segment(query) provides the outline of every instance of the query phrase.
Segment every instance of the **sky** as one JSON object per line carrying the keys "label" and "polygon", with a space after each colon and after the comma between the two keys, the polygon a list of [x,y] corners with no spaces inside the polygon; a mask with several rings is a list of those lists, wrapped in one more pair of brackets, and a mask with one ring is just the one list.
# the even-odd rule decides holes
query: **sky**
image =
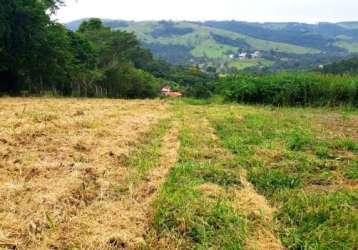
{"label": "sky", "polygon": [[217,20],[233,20],[263,22],[279,22],[294,21],[310,23],[325,22],[354,21],[358,21],[358,0],[65,0],[66,6],[61,8],[56,15],[56,19],[63,23],[78,19],[90,17],[139,21],[158,20],[187,20],[194,21]]}

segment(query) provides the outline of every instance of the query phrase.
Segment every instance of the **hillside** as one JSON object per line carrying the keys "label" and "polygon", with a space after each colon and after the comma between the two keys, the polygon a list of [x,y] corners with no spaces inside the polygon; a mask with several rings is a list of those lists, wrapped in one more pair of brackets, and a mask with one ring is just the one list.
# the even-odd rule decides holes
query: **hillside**
{"label": "hillside", "polygon": [[[233,67],[239,69],[256,66],[280,69],[312,67],[328,63],[335,59],[344,57],[351,53],[358,53],[358,22],[308,24],[298,23],[253,23],[233,21],[182,22],[156,21],[147,21],[139,22],[116,20],[104,20],[105,25],[115,29],[120,29],[135,32],[144,46],[152,51],[155,55],[173,63],[195,63],[204,66],[214,66],[228,70]],[[249,56],[243,60],[239,60],[240,53],[246,53],[250,55],[256,51],[260,51],[260,56],[251,61]],[[68,29],[77,29],[82,20],[78,20],[67,24]]]}

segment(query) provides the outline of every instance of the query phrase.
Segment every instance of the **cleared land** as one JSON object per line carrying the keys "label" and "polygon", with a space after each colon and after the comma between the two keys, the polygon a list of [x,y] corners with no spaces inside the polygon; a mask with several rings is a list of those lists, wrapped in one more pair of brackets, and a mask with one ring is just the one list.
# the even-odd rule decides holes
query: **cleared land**
{"label": "cleared land", "polygon": [[137,101],[80,99],[0,98],[0,249],[235,249],[358,249],[358,111],[346,109],[272,108],[235,105],[191,105],[178,101]]}

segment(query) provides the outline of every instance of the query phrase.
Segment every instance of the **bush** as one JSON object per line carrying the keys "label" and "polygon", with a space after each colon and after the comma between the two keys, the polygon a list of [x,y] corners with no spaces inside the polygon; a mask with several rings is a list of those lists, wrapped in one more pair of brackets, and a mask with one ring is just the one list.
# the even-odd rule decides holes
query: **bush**
{"label": "bush", "polygon": [[217,92],[224,96],[226,100],[247,103],[258,103],[276,105],[285,105],[324,106],[349,105],[358,106],[358,77],[346,75],[341,76],[308,72],[287,72],[285,73],[277,73],[266,75],[257,75],[246,73],[242,73],[222,78],[217,85]]}

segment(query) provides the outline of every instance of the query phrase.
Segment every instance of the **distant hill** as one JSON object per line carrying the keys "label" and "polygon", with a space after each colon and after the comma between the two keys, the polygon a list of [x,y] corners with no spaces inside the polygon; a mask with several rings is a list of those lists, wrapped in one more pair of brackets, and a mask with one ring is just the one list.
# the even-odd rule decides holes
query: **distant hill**
{"label": "distant hill", "polygon": [[[218,21],[194,22],[182,21],[178,22],[164,21],[147,21],[139,22],[103,19],[105,25],[114,29],[121,29],[136,33],[143,45],[152,51],[155,55],[173,63],[196,63],[203,67],[212,66],[226,70],[242,69],[247,68],[275,70],[295,68],[296,69],[314,67],[320,64],[326,64],[353,53],[358,53],[358,22],[326,23],[313,24],[295,23],[256,23],[233,21]],[[77,20],[65,25],[70,29],[76,30],[83,20]],[[255,51],[259,51],[259,58],[250,58]]]}

